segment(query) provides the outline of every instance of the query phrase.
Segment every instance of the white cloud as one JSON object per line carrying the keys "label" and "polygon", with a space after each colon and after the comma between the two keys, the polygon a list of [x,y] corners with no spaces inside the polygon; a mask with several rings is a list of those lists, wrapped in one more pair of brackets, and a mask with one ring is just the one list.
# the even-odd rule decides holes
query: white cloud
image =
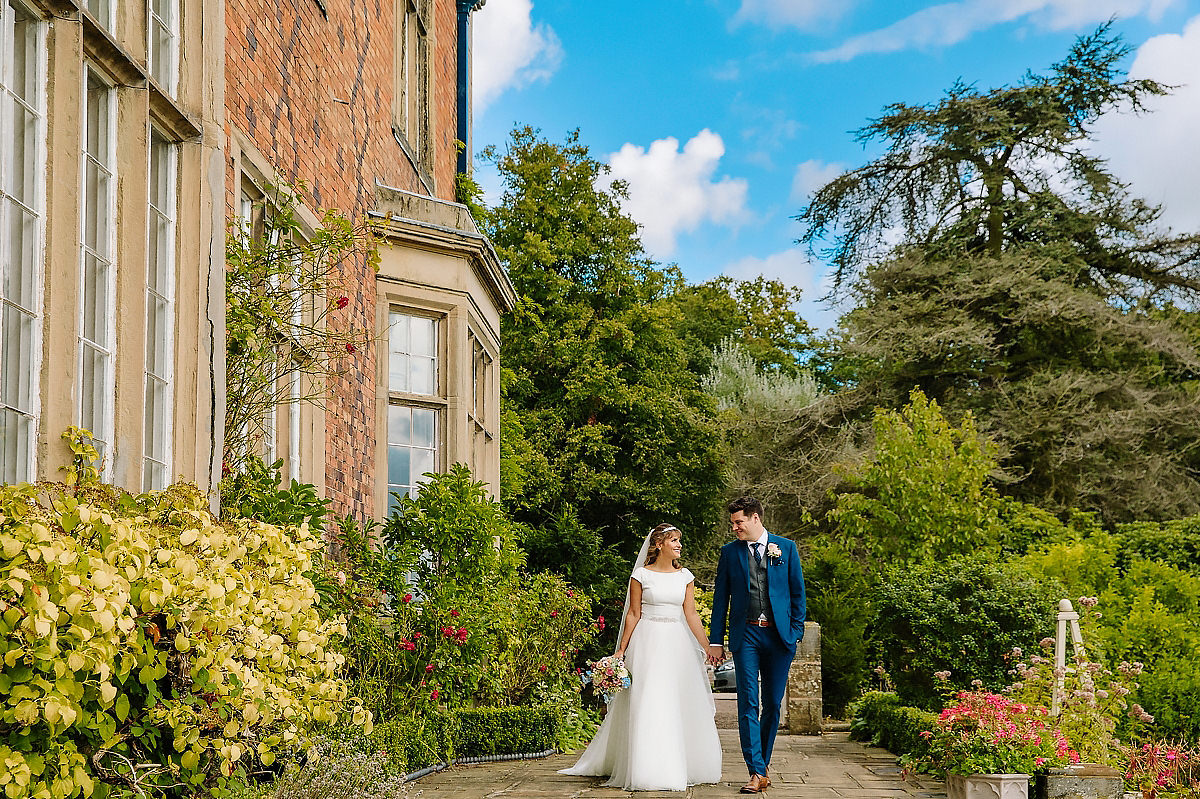
{"label": "white cloud", "polygon": [[839,0],[835,3],[828,0],[742,0],[740,7],[731,20],[731,25],[735,26],[749,22],[761,22],[775,28],[790,27],[806,30],[812,30],[843,15],[854,4],[848,0]]}
{"label": "white cloud", "polygon": [[806,203],[813,193],[843,173],[847,169],[843,164],[834,162],[827,162],[811,159],[800,163],[797,167],[793,179],[790,198],[792,202],[801,203]]}
{"label": "white cloud", "polygon": [[1107,159],[1118,178],[1130,183],[1132,192],[1152,202],[1164,204],[1164,221],[1181,231],[1196,231],[1200,226],[1200,153],[1196,137],[1200,127],[1200,16],[1194,16],[1179,34],[1169,34],[1152,37],[1139,47],[1129,77],[1154,79],[1178,87],[1168,96],[1150,99],[1147,103],[1150,113],[1135,115],[1130,113],[1105,115],[1096,126],[1095,151]]}
{"label": "white cloud", "polygon": [[797,248],[775,253],[762,258],[749,256],[740,259],[726,266],[721,273],[738,280],[751,280],[759,276],[778,280],[786,285],[800,288],[802,292],[801,300],[796,309],[802,318],[818,331],[827,330],[835,325],[840,312],[822,300],[828,293],[831,287],[830,278],[822,264],[812,261],[802,249]]}
{"label": "white cloud", "polygon": [[476,113],[482,113],[488,104],[508,89],[520,88],[538,80],[548,80],[561,63],[563,53],[560,41],[554,31],[546,24],[534,24],[532,18],[533,0],[491,0],[474,14],[472,25],[472,60],[473,101]]}
{"label": "white cloud", "polygon": [[966,39],[972,34],[1000,24],[1022,21],[1047,30],[1065,30],[1103,22],[1112,17],[1125,18],[1144,15],[1154,20],[1179,0],[961,0],[927,7],[882,28],[853,36],[834,48],[813,53],[812,60],[823,63],[847,61],[864,54],[895,52],[915,48],[920,49],[953,45]]}
{"label": "white cloud", "polygon": [[680,148],[678,139],[670,137],[654,141],[648,149],[628,142],[608,159],[611,170],[608,180],[620,179],[628,182],[629,196],[623,208],[642,228],[642,241],[648,253],[659,259],[667,259],[675,249],[677,236],[682,232],[694,231],[703,221],[735,228],[748,219],[746,204],[748,184],[745,179],[725,176],[714,180],[718,164],[726,150],[719,134],[704,129]]}

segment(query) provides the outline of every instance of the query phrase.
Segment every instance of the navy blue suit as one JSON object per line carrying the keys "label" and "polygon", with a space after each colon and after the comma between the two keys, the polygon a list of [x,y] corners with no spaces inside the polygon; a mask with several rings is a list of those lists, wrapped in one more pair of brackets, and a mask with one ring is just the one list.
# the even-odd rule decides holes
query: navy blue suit
{"label": "navy blue suit", "polygon": [[[770,627],[747,625],[749,598],[749,547],[747,541],[735,540],[722,547],[717,567],[709,641],[713,644],[723,644],[728,620],[729,647],[736,665],[739,733],[744,758],[751,774],[766,775],[780,716],[780,709],[797,641],[802,639],[806,609],[804,581],[798,550],[791,540],[768,533],[768,543],[777,545],[781,554],[775,559],[764,553],[763,559],[766,564]],[[760,703],[759,677],[763,686]]]}

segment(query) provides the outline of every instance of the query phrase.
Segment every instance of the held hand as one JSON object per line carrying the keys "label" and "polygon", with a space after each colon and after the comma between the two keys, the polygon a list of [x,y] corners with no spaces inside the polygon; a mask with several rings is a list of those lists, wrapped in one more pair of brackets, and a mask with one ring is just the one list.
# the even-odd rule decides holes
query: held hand
{"label": "held hand", "polygon": [[708,662],[714,665],[718,665],[726,659],[724,647],[720,644],[709,644],[707,658]]}
{"label": "held hand", "polygon": [[623,661],[625,656],[625,651],[621,649],[616,650],[613,656]]}

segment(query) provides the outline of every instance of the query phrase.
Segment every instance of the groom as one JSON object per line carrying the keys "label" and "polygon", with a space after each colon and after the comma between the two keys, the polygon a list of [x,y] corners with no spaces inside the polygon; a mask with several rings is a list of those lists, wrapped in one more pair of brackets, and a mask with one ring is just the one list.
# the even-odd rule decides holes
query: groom
{"label": "groom", "polygon": [[741,793],[759,793],[771,785],[768,768],[780,717],[780,708],[797,643],[803,636],[806,607],[804,582],[798,550],[791,540],[768,533],[762,522],[763,507],[757,499],[744,496],[728,504],[732,529],[738,540],[726,544],[720,551],[714,590],[708,654],[709,662],[720,663],[725,659],[724,642],[728,615],[728,637],[737,673],[738,726],[742,752],[751,776]]}

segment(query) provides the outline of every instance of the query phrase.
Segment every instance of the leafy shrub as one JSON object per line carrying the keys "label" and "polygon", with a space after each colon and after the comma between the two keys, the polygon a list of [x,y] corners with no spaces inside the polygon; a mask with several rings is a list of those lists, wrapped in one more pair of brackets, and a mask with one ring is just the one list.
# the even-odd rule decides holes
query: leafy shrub
{"label": "leafy shrub", "polygon": [[1119,550],[1119,564],[1126,567],[1133,558],[1160,561],[1200,577],[1200,515],[1185,518],[1163,522],[1136,522],[1119,525],[1115,536]]}
{"label": "leafy shrub", "polygon": [[[73,473],[71,484],[0,486],[0,627],[3,667],[0,673],[0,760],[10,781],[4,786],[8,797],[103,796],[131,791],[157,793],[167,785],[210,786],[248,758],[269,766],[279,751],[302,747],[311,728],[352,714],[356,723],[369,724],[369,716],[349,698],[341,676],[345,658],[330,650],[330,642],[346,632],[343,623],[318,617],[314,586],[304,575],[323,544],[307,525],[285,528],[246,519],[216,520],[208,510],[208,499],[194,486],[183,484],[136,496],[92,482],[94,469]],[[81,431],[72,445],[93,460],[96,453]]]}
{"label": "leafy shrub", "polygon": [[459,758],[509,754],[534,753],[553,748],[558,738],[560,719],[556,709],[548,706],[532,707],[480,708],[459,710],[456,714],[458,723],[457,737],[455,743],[455,756]]}
{"label": "leafy shrub", "polygon": [[848,705],[860,692],[869,668],[866,628],[871,619],[870,583],[865,566],[834,543],[823,541],[813,545],[806,554],[804,567],[807,598],[808,618],[821,624],[821,658],[823,705],[827,715],[838,717],[844,713]]}
{"label": "leafy shrub", "polygon": [[867,741],[886,748],[894,754],[919,756],[927,752],[927,743],[920,733],[933,729],[938,717],[932,713],[901,705],[899,697],[895,693],[869,692],[849,706],[852,717],[851,728],[852,740]]}
{"label": "leafy shrub", "polygon": [[521,569],[522,556],[515,543],[519,530],[480,483],[473,481],[467,468],[457,464],[450,473],[432,476],[415,499],[404,498],[384,530],[384,541],[376,541],[373,530],[345,520],[341,526],[341,542],[348,564],[328,564],[318,583],[328,594],[328,605],[347,617],[348,636],[344,645],[355,690],[379,716],[423,718],[443,707],[451,710],[476,704],[501,706],[528,703],[551,688],[579,694],[573,668],[576,654],[594,636],[590,598],[553,574],[526,575]]}
{"label": "leafy shrub", "polygon": [[846,478],[851,490],[838,496],[829,517],[836,522],[838,534],[848,546],[862,548],[870,555],[890,560],[919,561],[967,553],[994,543],[997,533],[997,502],[987,477],[995,467],[993,448],[977,431],[969,413],[957,428],[948,422],[937,405],[918,390],[912,390],[909,404],[899,412],[879,408],[874,419],[875,449],[866,463]]}
{"label": "leafy shrub", "polygon": [[1163,562],[1132,556],[1123,571],[1117,565],[1121,556],[1119,535],[1095,534],[1032,552],[1023,559],[1028,569],[1041,577],[1061,580],[1068,587],[1063,596],[1097,595],[1105,612],[1097,618],[1092,612],[1090,628],[1084,639],[1089,651],[1111,666],[1121,661],[1142,662],[1145,666],[1135,698],[1155,719],[1156,735],[1200,740],[1200,622],[1200,576]]}
{"label": "leafy shrub", "polygon": [[269,465],[256,456],[248,456],[241,462],[240,471],[225,474],[219,485],[223,518],[244,517],[279,526],[297,526],[304,524],[317,533],[323,533],[325,518],[330,500],[320,497],[315,486],[292,479],[285,488],[282,472],[283,460],[278,460]]}
{"label": "leafy shrub", "polygon": [[241,783],[228,799],[405,799],[409,794],[404,782],[404,773],[395,771],[386,751],[356,742],[348,742],[332,739],[321,739],[314,744],[305,758],[292,764],[272,783],[260,785]]}
{"label": "leafy shrub", "polygon": [[1053,582],[1038,579],[1019,563],[993,563],[984,556],[890,569],[875,590],[876,615],[872,627],[873,643],[902,700],[926,709],[939,707],[939,691],[933,680],[934,672],[951,671],[951,684],[960,689],[969,688],[971,678],[980,678],[986,686],[997,687],[1007,684],[1005,655],[1015,646],[1025,646],[1053,632],[1056,604],[1062,593]]}
{"label": "leafy shrub", "polygon": [[370,735],[370,740],[374,746],[388,753],[389,768],[399,773],[411,773],[426,767],[450,761],[455,754],[458,731],[457,715],[435,711],[422,716],[396,718],[377,725]]}

